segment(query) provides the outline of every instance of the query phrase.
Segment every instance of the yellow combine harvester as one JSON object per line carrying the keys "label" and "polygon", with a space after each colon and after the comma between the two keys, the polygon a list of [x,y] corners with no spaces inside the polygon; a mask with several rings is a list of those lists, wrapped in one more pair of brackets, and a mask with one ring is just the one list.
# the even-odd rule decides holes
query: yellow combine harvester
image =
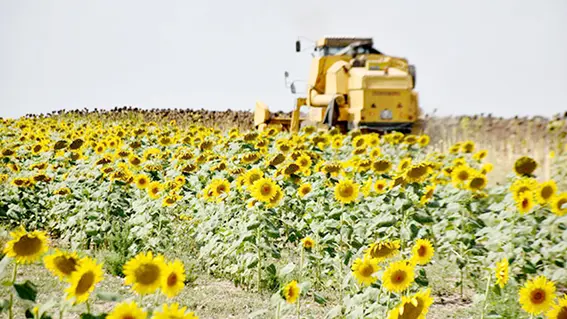
{"label": "yellow combine harvester", "polygon": [[[298,132],[300,125],[314,125],[320,128],[337,127],[344,131],[356,128],[360,129],[386,132],[390,131],[411,132],[417,133],[420,129],[420,109],[418,105],[418,94],[414,91],[416,80],[415,67],[403,58],[389,56],[375,49],[371,38],[349,38],[325,37],[316,42],[308,82],[306,96],[297,98],[295,108],[289,117],[278,117],[271,114],[266,105],[261,102],[256,102],[255,115],[255,125],[261,131],[268,125],[277,124],[293,132]],[[300,109],[303,105],[309,108],[306,118],[300,118]],[[296,41],[296,51],[301,52],[301,43]],[[292,83],[292,93],[296,92]]]}

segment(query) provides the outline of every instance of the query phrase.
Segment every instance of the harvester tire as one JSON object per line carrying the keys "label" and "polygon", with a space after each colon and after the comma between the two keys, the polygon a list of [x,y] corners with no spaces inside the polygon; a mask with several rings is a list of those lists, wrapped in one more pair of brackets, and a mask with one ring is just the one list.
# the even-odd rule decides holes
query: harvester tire
{"label": "harvester tire", "polygon": [[325,124],[329,126],[329,128],[335,127],[338,121],[339,113],[339,106],[335,98],[330,101],[323,118],[323,124]]}

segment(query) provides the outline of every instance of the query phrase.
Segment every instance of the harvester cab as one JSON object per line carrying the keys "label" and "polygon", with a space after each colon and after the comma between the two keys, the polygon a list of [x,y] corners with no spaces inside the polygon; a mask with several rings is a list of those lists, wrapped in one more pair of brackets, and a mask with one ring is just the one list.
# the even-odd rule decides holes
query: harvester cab
{"label": "harvester cab", "polygon": [[[268,124],[278,124],[292,131],[297,131],[301,125],[313,125],[319,128],[337,127],[344,131],[352,129],[359,129],[384,132],[395,131],[406,133],[420,131],[420,109],[418,105],[418,95],[415,91],[416,77],[415,67],[409,64],[407,59],[387,55],[375,49],[371,38],[324,37],[315,43],[305,97],[297,98],[294,109],[289,117],[279,118],[272,115],[264,103],[257,102],[254,122],[261,131]],[[309,110],[304,118],[300,118],[300,108],[305,105]],[[296,51],[301,52],[301,41],[296,41]]]}

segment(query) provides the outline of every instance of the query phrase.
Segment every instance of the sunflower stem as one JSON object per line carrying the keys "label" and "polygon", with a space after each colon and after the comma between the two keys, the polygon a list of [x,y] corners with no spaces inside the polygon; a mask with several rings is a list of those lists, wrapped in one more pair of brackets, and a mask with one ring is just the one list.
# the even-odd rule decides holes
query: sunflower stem
{"label": "sunflower stem", "polygon": [[13,294],[14,293],[10,292],[9,304],[8,311],[9,315],[9,319],[13,319]]}
{"label": "sunflower stem", "polygon": [[281,302],[280,300],[277,304],[276,312],[275,317],[275,319],[280,319],[281,303]]}
{"label": "sunflower stem", "polygon": [[297,301],[297,309],[296,307],[297,315],[297,319],[300,319],[301,307],[301,293],[300,291]]}
{"label": "sunflower stem", "polygon": [[15,264],[14,262],[13,272],[12,274],[11,285],[15,284],[17,275],[17,270],[18,266],[17,261]]}
{"label": "sunflower stem", "polygon": [[484,319],[485,309],[486,311],[486,306],[489,294],[489,290],[492,277],[492,274],[489,270],[489,273],[486,287],[485,292],[483,304],[481,315],[480,319]]}
{"label": "sunflower stem", "polygon": [[386,308],[384,316],[385,319],[387,317],[390,305],[391,298],[391,294],[393,293],[389,292],[388,295],[387,301]]}
{"label": "sunflower stem", "polygon": [[87,314],[91,314],[90,304],[88,298],[86,301]]}
{"label": "sunflower stem", "polygon": [[258,228],[256,234],[257,257],[258,258],[257,269],[257,286],[258,292],[261,292],[261,257],[260,238],[260,228]]}

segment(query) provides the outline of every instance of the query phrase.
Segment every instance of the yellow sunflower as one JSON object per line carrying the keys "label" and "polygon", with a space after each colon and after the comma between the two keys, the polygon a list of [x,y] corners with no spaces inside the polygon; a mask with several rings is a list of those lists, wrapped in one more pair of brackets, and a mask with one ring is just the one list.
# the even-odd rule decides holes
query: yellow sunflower
{"label": "yellow sunflower", "polygon": [[76,252],[64,252],[58,249],[54,253],[44,257],[44,262],[45,266],[53,275],[57,276],[61,280],[65,279],[70,278],[70,276],[78,267],[80,259]]}
{"label": "yellow sunflower", "polygon": [[199,319],[193,312],[187,312],[187,307],[182,307],[177,303],[173,303],[172,305],[168,305],[164,304],[161,309],[158,310],[153,314],[152,319]]}
{"label": "yellow sunflower", "polygon": [[353,276],[357,279],[358,283],[363,285],[368,286],[375,282],[378,278],[374,275],[380,268],[378,265],[378,260],[373,258],[367,258],[366,256],[363,258],[357,258],[353,263],[351,268]]}
{"label": "yellow sunflower", "polygon": [[254,182],[251,188],[251,195],[256,199],[260,201],[267,202],[269,203],[277,194],[277,185],[272,179],[268,178],[260,178]]}
{"label": "yellow sunflower", "polygon": [[391,169],[392,165],[393,164],[389,161],[385,159],[381,159],[374,161],[371,166],[373,171],[379,174],[382,174],[387,172]]}
{"label": "yellow sunflower", "polygon": [[147,312],[141,308],[134,302],[123,302],[116,305],[111,312],[107,315],[106,319],[147,319]]}
{"label": "yellow sunflower", "polygon": [[412,162],[412,158],[406,157],[399,162],[398,167],[398,171],[403,172],[410,166]]}
{"label": "yellow sunflower", "polygon": [[228,194],[230,191],[230,184],[228,180],[224,179],[213,179],[210,184],[211,189],[213,192],[213,196],[217,197],[223,194]]}
{"label": "yellow sunflower", "polygon": [[540,184],[536,192],[535,192],[537,200],[540,205],[545,205],[551,202],[554,196],[557,191],[557,187],[555,182],[553,180],[549,180]]}
{"label": "yellow sunflower", "polygon": [[468,181],[467,188],[472,191],[480,191],[484,189],[487,185],[487,178],[485,175],[477,173]]}
{"label": "yellow sunflower", "polygon": [[388,319],[425,319],[430,307],[433,303],[433,299],[430,295],[430,288],[426,289],[427,290],[422,290],[416,294],[412,296],[403,296],[400,304],[391,310],[388,315]]}
{"label": "yellow sunflower", "polygon": [[155,182],[151,182],[146,189],[148,194],[150,198],[155,199],[159,198],[163,187],[158,181],[153,181]]}
{"label": "yellow sunflower", "polygon": [[553,319],[563,319],[567,318],[567,295],[564,295],[563,297],[558,300],[557,304],[554,304],[551,310],[549,310],[546,314],[546,318]]}
{"label": "yellow sunflower", "polygon": [[471,177],[473,174],[473,172],[471,168],[465,165],[459,165],[461,166],[454,167],[451,173],[451,177],[454,185],[457,187],[464,186]]}
{"label": "yellow sunflower", "polygon": [[512,193],[515,200],[517,201],[522,193],[527,191],[534,192],[537,190],[538,185],[536,180],[532,178],[519,178],[514,181],[510,187],[510,189]]}
{"label": "yellow sunflower", "polygon": [[461,146],[461,152],[466,153],[470,153],[474,152],[475,146],[474,142],[470,141],[465,141]]}
{"label": "yellow sunflower", "polygon": [[304,197],[312,191],[312,187],[310,183],[302,183],[298,189],[297,193],[300,198],[302,198]]}
{"label": "yellow sunflower", "polygon": [[520,213],[524,214],[530,212],[532,209],[534,205],[533,197],[532,192],[528,191],[525,192],[524,191],[516,201],[516,205]]}
{"label": "yellow sunflower", "polygon": [[435,185],[428,185],[424,190],[424,192],[421,198],[420,199],[420,204],[423,205],[431,200],[433,197],[436,187]]}
{"label": "yellow sunflower", "polygon": [[424,163],[418,163],[420,164],[410,165],[405,172],[405,180],[410,183],[412,182],[417,183],[423,182],[426,179],[430,172],[430,169],[428,165]]}
{"label": "yellow sunflower", "polygon": [[481,150],[474,154],[472,158],[477,161],[480,162],[484,159],[485,159],[488,154],[488,151],[486,150]]}
{"label": "yellow sunflower", "polygon": [[381,262],[387,259],[395,256],[399,253],[400,247],[400,240],[386,240],[384,241],[376,242],[370,245],[365,251],[365,257],[377,260],[377,262]]}
{"label": "yellow sunflower", "polygon": [[386,192],[388,184],[388,183],[386,180],[382,179],[378,180],[377,180],[374,185],[374,191],[379,194]]}
{"label": "yellow sunflower", "polygon": [[502,260],[496,263],[495,274],[496,280],[496,284],[500,286],[500,288],[504,288],[509,279],[509,264],[508,259],[504,258]]}
{"label": "yellow sunflower", "polygon": [[391,292],[401,292],[405,290],[410,287],[414,280],[415,276],[414,272],[414,268],[411,262],[412,261],[402,260],[401,261],[393,262],[387,267],[383,275],[382,281],[384,288]]}
{"label": "yellow sunflower", "polygon": [[136,186],[140,189],[144,189],[148,187],[150,183],[150,179],[146,175],[140,174],[135,177],[135,182]]}
{"label": "yellow sunflower", "polygon": [[306,237],[301,240],[301,242],[302,244],[305,249],[309,250],[313,248],[315,244],[315,241],[310,237]]}
{"label": "yellow sunflower", "polygon": [[79,261],[77,269],[71,273],[69,280],[70,285],[66,288],[67,298],[69,300],[74,298],[76,303],[81,303],[86,301],[94,289],[97,283],[101,281],[103,277],[102,265],[97,263],[96,261],[88,257],[84,257]]}
{"label": "yellow sunflower", "polygon": [[563,193],[556,195],[553,199],[551,204],[552,212],[557,215],[560,216],[564,216],[567,212],[567,192],[563,192]]}
{"label": "yellow sunflower", "polygon": [[349,179],[344,179],[339,182],[335,187],[334,191],[335,199],[345,204],[352,203],[357,199],[359,190],[359,185],[355,183]]}
{"label": "yellow sunflower", "polygon": [[134,286],[131,288],[139,294],[150,294],[154,292],[159,288],[165,274],[166,266],[163,256],[159,255],[154,257],[152,252],[147,252],[146,254],[140,253],[126,263],[123,268],[125,276],[125,284]]}
{"label": "yellow sunflower", "polygon": [[422,147],[424,147],[428,145],[430,141],[430,137],[427,135],[421,135],[418,139],[418,144]]}
{"label": "yellow sunflower", "polygon": [[493,164],[491,163],[485,163],[481,168],[481,173],[486,175],[488,173],[492,171],[493,169]]}
{"label": "yellow sunflower", "polygon": [[30,264],[40,259],[43,254],[48,251],[48,240],[45,232],[37,231],[27,232],[23,226],[18,229],[10,233],[11,240],[7,242],[3,251],[6,256],[13,258],[19,264]]}
{"label": "yellow sunflower", "polygon": [[243,176],[243,181],[245,186],[250,187],[254,184],[254,182],[258,180],[264,176],[264,172],[257,168],[255,168],[246,172]]}
{"label": "yellow sunflower", "polygon": [[515,164],[514,165],[514,170],[516,174],[521,176],[530,175],[534,172],[538,165],[536,161],[530,157],[524,156],[516,160]]}
{"label": "yellow sunflower", "polygon": [[550,309],[553,302],[556,296],[555,294],[556,288],[554,283],[543,276],[536,277],[537,278],[527,281],[523,287],[519,290],[519,301],[523,310],[530,314],[535,315],[539,314]]}
{"label": "yellow sunflower", "polygon": [[284,194],[282,190],[279,185],[276,185],[276,193],[274,197],[267,203],[267,207],[270,208],[276,207],[280,202],[282,199]]}
{"label": "yellow sunflower", "polygon": [[292,304],[296,302],[301,293],[300,288],[296,280],[293,280],[284,286],[281,292],[282,297],[287,301],[285,302]]}
{"label": "yellow sunflower", "polygon": [[426,239],[418,239],[412,249],[412,260],[416,262],[417,264],[422,265],[426,265],[432,258],[434,254],[434,249],[430,241]]}
{"label": "yellow sunflower", "polygon": [[161,286],[161,290],[168,298],[172,298],[179,294],[184,287],[184,282],[186,277],[185,273],[185,269],[183,263],[179,260],[175,260],[174,262],[167,264],[164,273]]}

